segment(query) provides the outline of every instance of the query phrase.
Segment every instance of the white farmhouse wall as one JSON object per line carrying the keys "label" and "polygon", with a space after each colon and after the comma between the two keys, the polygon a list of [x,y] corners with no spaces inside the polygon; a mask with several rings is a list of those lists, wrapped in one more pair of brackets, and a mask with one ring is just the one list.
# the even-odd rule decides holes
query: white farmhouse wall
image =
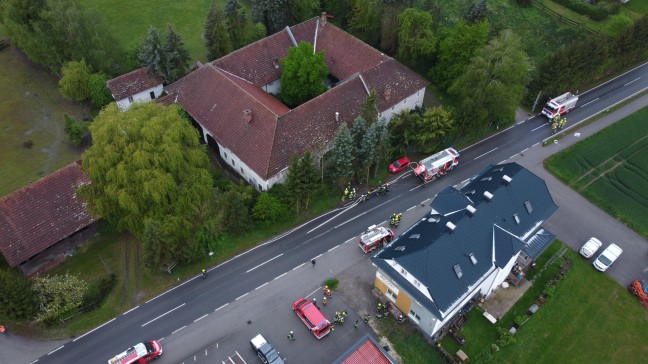
{"label": "white farmhouse wall", "polygon": [[281,86],[281,80],[279,79],[274,81],[273,81],[268,84],[265,85],[261,88],[266,92],[275,95],[279,93]]}
{"label": "white farmhouse wall", "polygon": [[116,101],[118,106],[122,111],[129,109],[133,103],[144,103],[149,102],[153,100],[150,95],[151,92],[154,92],[155,98],[157,98],[161,96],[163,92],[163,86],[164,85],[160,84],[156,86],[148,89],[147,89],[136,94],[131,96],[132,102],[129,97],[124,99]]}
{"label": "white farmhouse wall", "polygon": [[425,88],[422,88],[415,93],[409,96],[395,105],[379,114],[379,120],[384,119],[388,121],[401,112],[401,110],[411,110],[417,107],[422,107],[425,93]]}

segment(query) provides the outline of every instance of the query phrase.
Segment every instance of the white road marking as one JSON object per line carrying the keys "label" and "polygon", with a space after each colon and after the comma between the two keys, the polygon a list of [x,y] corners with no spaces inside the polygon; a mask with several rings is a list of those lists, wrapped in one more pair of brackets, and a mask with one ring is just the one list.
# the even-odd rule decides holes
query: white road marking
{"label": "white road marking", "polygon": [[474,158],[474,160],[476,160],[498,149],[498,147],[495,148]]}
{"label": "white road marking", "polygon": [[116,317],[93,329],[78,337],[71,341],[75,342],[80,339],[89,334],[93,332],[110,323],[116,319]]}
{"label": "white road marking", "polygon": [[626,86],[640,79],[642,77],[639,77],[635,79],[623,85]]}
{"label": "white road marking", "polygon": [[531,146],[534,147],[540,144],[539,142],[534,144]]}
{"label": "white road marking", "polygon": [[598,100],[600,98],[598,98],[591,100],[591,101],[584,104],[580,106],[580,108],[584,107]]}
{"label": "white road marking", "polygon": [[175,308],[149,321],[142,325],[140,326],[143,327],[156,320],[178,309],[184,306],[187,303],[183,303]]}
{"label": "white road marking", "polygon": [[330,252],[339,247],[339,245],[338,245],[336,246],[335,246],[329,249],[328,252]]}
{"label": "white road marking", "polygon": [[122,315],[125,315],[131,312],[132,311],[133,311],[139,307],[139,306],[140,305],[136,306],[129,310],[123,313]]}
{"label": "white road marking", "polygon": [[227,306],[229,303],[227,303],[223,305],[216,309],[215,309],[214,313],[215,312]]}
{"label": "white road marking", "polygon": [[157,340],[159,342],[164,340],[166,338],[164,337],[161,338]]}
{"label": "white road marking", "polygon": [[208,316],[208,314],[206,314],[198,318],[193,321],[194,323]]}
{"label": "white road marking", "polygon": [[296,270],[304,266],[306,264],[304,263],[300,264],[300,265],[293,268],[292,271]]}
{"label": "white road marking", "polygon": [[235,299],[235,301],[237,301],[242,298],[248,295],[250,293],[248,292],[244,294]]}
{"label": "white road marking", "polygon": [[548,124],[544,123],[543,124],[531,130],[532,131],[533,131],[537,130],[546,126],[548,126]]}
{"label": "white road marking", "polygon": [[63,345],[54,350],[48,353],[47,355],[50,355],[63,348],[65,346]]}
{"label": "white road marking", "polygon": [[417,206],[415,205],[411,207],[406,210],[406,212],[411,210],[415,208]]}
{"label": "white road marking", "polygon": [[498,165],[501,164],[505,163],[507,160],[504,160],[500,161],[498,164],[497,162]]}
{"label": "white road marking", "polygon": [[286,272],[274,278],[274,280],[277,280],[285,276],[288,272]]}
{"label": "white road marking", "polygon": [[413,191],[423,186],[423,184],[421,184],[409,190],[409,192]]}
{"label": "white road marking", "polygon": [[312,258],[312,259],[316,259],[320,258],[323,254],[321,254],[317,255],[317,256]]}
{"label": "white road marking", "polygon": [[186,328],[186,325],[172,332],[172,335],[180,331],[185,328]]}
{"label": "white road marking", "polygon": [[526,152],[526,151],[530,148],[526,148],[519,153],[522,153]]}
{"label": "white road marking", "polygon": [[278,255],[256,266],[252,268],[245,272],[248,273],[264,265],[265,264],[269,263],[269,262],[282,256],[285,253],[282,253]]}
{"label": "white road marking", "polygon": [[319,288],[316,289],[310,293],[310,294],[305,297],[308,298],[314,294],[318,291],[319,291]]}
{"label": "white road marking", "polygon": [[269,282],[267,282],[261,285],[254,289],[256,290],[260,289],[265,286],[269,284]]}
{"label": "white road marking", "polygon": [[37,362],[38,362],[39,359],[37,359],[33,361],[29,364],[33,364]]}

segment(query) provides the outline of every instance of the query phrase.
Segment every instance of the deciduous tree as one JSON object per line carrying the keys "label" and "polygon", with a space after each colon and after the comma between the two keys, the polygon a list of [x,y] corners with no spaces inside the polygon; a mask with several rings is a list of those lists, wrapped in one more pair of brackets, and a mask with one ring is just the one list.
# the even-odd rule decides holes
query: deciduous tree
{"label": "deciduous tree", "polygon": [[147,223],[156,228],[150,235],[162,238],[160,243],[166,244],[163,254],[150,253],[159,256],[166,254],[180,255],[184,243],[189,239],[202,223],[196,207],[209,198],[212,184],[205,146],[200,144],[198,132],[180,115],[177,106],[165,107],[156,103],[137,104],[122,113],[114,103],[104,108],[90,126],[94,144],[82,155],[82,167],[88,174],[92,183],[81,187],[79,193],[89,204],[91,211],[114,223],[119,230],[128,231],[142,241]]}
{"label": "deciduous tree", "polygon": [[70,61],[65,64],[62,69],[62,76],[59,82],[59,89],[62,95],[67,99],[78,101],[82,101],[88,99],[90,96],[89,80],[90,82],[91,70],[83,59],[80,61]]}
{"label": "deciduous tree", "polygon": [[486,45],[490,31],[490,26],[488,21],[483,21],[470,25],[462,20],[449,30],[446,37],[440,42],[437,56],[438,60],[434,68],[431,73],[436,83],[445,89],[449,87],[453,81],[463,73],[470,60],[478,50],[482,48]]}
{"label": "deciduous tree", "polygon": [[90,90],[90,100],[96,107],[100,108],[108,104],[113,101],[111,93],[107,86],[107,82],[109,78],[106,74],[102,73],[93,73],[90,77],[88,86]]}
{"label": "deciduous tree", "polygon": [[87,288],[87,283],[77,276],[66,273],[67,274],[37,278],[34,283],[34,289],[37,293],[37,297],[40,305],[40,310],[36,318],[37,322],[51,324],[64,316],[72,313],[79,308],[83,301],[84,294]]}
{"label": "deciduous tree", "polygon": [[222,223],[225,230],[230,233],[235,234],[239,234],[250,229],[251,225],[250,213],[250,209],[253,198],[254,189],[242,181],[240,185],[234,185],[227,191],[220,196],[220,204],[222,211]]}
{"label": "deciduous tree", "polygon": [[208,59],[213,60],[217,59],[231,52],[233,48],[224,13],[220,10],[218,1],[214,0],[211,5],[205,25],[204,35],[208,52]]}
{"label": "deciduous tree", "polygon": [[289,106],[294,107],[323,93],[327,89],[324,81],[328,74],[328,67],[323,60],[325,56],[323,51],[315,53],[313,46],[306,42],[302,41],[298,47],[292,47],[288,49],[288,56],[280,60],[282,66],[280,99]]}
{"label": "deciduous tree", "polygon": [[274,222],[279,221],[287,215],[287,208],[279,199],[267,192],[262,192],[259,196],[252,210],[252,218],[257,221],[266,222]]}
{"label": "deciduous tree", "polygon": [[399,27],[398,28],[398,57],[405,62],[411,65],[424,64],[427,59],[431,56],[435,49],[437,41],[433,31],[433,20],[431,15],[426,12],[412,8],[408,8],[398,16]]}
{"label": "deciduous tree", "polygon": [[529,62],[521,44],[520,39],[509,30],[504,30],[499,36],[492,40],[473,58],[463,74],[452,85],[449,92],[456,97],[460,104],[460,127],[464,133],[468,133],[495,125],[504,125],[514,121],[515,110],[525,93],[525,86],[529,77]]}
{"label": "deciduous tree", "polygon": [[67,114],[64,114],[65,125],[64,128],[65,133],[67,134],[74,145],[80,145],[86,135],[88,131],[89,122],[82,121],[80,122],[76,120],[72,117]]}
{"label": "deciduous tree", "polygon": [[444,141],[451,136],[455,129],[454,121],[450,111],[441,106],[426,109],[424,113],[420,115],[416,114],[414,116],[413,130],[411,133],[414,145],[413,145],[420,153],[429,154],[438,151],[444,147]]}
{"label": "deciduous tree", "polygon": [[37,298],[32,286],[32,282],[24,277],[9,270],[2,269],[0,272],[0,316],[15,320],[21,320],[30,319],[34,317],[38,311],[39,307]]}
{"label": "deciduous tree", "polygon": [[382,4],[380,0],[354,0],[351,10],[348,16],[348,31],[365,42],[375,47],[379,45],[382,8]]}

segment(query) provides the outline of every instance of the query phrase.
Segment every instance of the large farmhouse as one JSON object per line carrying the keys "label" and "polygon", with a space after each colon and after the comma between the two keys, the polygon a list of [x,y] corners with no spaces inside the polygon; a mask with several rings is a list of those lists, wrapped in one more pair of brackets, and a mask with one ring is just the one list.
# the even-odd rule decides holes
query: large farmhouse
{"label": "large farmhouse", "polygon": [[[158,101],[165,104],[179,103],[195,121],[203,137],[236,172],[258,190],[265,190],[284,179],[292,156],[310,150],[317,156],[327,149],[340,124],[352,122],[359,114],[361,106],[371,91],[375,91],[379,99],[378,105],[381,119],[386,121],[404,109],[408,110],[422,105],[427,81],[397,61],[329,23],[324,15],[283,30],[207,64],[202,65],[188,75],[165,88],[167,95]],[[323,94],[292,109],[283,104],[272,95],[280,90],[281,65],[279,61],[287,56],[287,50],[302,41],[312,44],[316,52],[324,51],[330,74],[330,89]]]}
{"label": "large farmhouse", "polygon": [[433,337],[460,312],[478,298],[487,298],[510,276],[512,270],[525,262],[531,263],[556,238],[541,228],[541,224],[553,214],[557,209],[544,181],[516,163],[509,163],[487,167],[460,190],[449,186],[437,194],[431,205],[431,212],[403,233],[382,251],[371,259],[377,267],[375,286],[405,314],[429,337]]}

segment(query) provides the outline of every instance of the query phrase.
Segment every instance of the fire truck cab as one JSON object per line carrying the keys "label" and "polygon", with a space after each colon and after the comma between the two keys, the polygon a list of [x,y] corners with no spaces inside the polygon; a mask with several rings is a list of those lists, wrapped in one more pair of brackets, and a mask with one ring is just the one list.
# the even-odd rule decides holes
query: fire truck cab
{"label": "fire truck cab", "polygon": [[380,227],[373,225],[360,235],[358,240],[358,244],[360,248],[364,253],[368,253],[392,241],[394,237],[394,232],[388,228],[384,227]]}
{"label": "fire truck cab", "polygon": [[421,178],[424,183],[434,180],[444,175],[455,167],[459,162],[459,153],[454,148],[450,147],[424,159],[419,162],[417,167],[414,170],[415,175]]}
{"label": "fire truck cab", "polygon": [[150,340],[143,343],[139,343],[108,360],[108,364],[143,364],[148,363],[154,359],[156,359],[161,355],[163,351],[158,341],[154,340]]}

